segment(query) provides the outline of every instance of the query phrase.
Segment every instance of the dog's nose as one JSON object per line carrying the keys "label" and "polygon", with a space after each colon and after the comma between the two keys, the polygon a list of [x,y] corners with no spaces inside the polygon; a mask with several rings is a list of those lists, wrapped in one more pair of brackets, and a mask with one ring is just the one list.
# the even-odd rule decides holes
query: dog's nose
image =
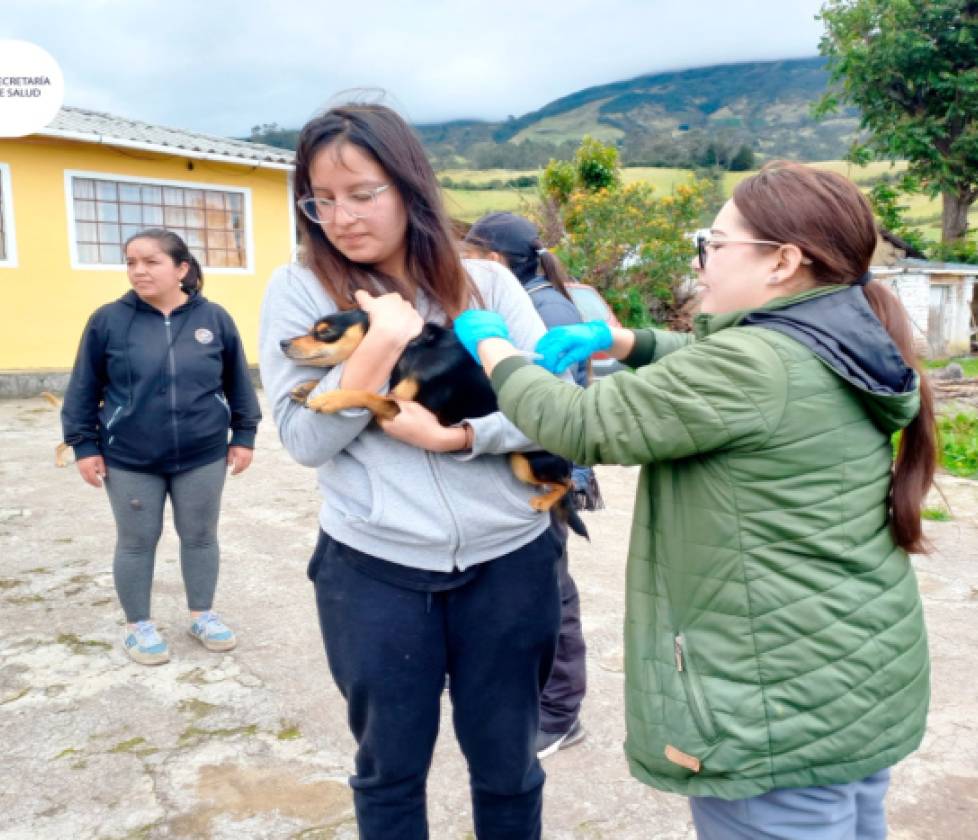
{"label": "dog's nose", "polygon": [[280,341],[280,348],[284,351],[288,349],[291,343],[291,339],[284,339]]}

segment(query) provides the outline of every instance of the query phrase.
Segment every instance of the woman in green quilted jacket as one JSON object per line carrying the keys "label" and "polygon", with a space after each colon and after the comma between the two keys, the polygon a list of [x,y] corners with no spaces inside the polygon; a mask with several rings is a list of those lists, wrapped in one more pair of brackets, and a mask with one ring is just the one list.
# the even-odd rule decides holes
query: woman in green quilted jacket
{"label": "woman in green quilted jacket", "polygon": [[[908,553],[922,550],[921,504],[933,478],[936,447],[932,398],[914,360],[910,322],[894,294],[867,273],[878,235],[871,211],[856,185],[834,173],[781,162],[740,183],[708,231],[698,232],[694,267],[702,293],[694,335],[655,330],[611,330],[602,322],[555,328],[540,341],[541,365],[530,364],[507,342],[505,327],[492,313],[470,310],[456,320],[456,333],[491,375],[503,411],[525,434],[577,463],[641,464],[628,560],[626,622],[626,751],[633,775],[656,788],[688,795],[699,838],[799,838],[876,840],[885,836],[884,798],[892,766],[917,748],[924,734],[929,695],[929,661],[920,597]],[[632,367],[580,390],[550,375],[602,348]],[[890,440],[903,430],[895,464]]]}

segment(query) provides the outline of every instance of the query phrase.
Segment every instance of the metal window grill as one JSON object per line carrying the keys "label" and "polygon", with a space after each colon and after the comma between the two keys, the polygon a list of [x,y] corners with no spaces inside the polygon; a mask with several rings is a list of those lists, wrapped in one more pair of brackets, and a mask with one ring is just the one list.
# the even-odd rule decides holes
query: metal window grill
{"label": "metal window grill", "polygon": [[182,237],[203,267],[243,267],[247,265],[244,223],[244,199],[241,193],[218,190],[76,177],[71,180],[76,242],[79,262],[85,264],[124,265],[123,245],[127,239],[146,228],[159,227],[170,230]]}

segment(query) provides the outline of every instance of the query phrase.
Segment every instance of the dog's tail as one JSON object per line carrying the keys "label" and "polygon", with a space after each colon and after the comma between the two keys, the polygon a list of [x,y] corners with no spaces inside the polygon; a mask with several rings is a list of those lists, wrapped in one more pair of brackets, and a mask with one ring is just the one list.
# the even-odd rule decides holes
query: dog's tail
{"label": "dog's tail", "polygon": [[557,507],[557,516],[561,519],[565,521],[570,530],[579,536],[590,541],[589,533],[585,524],[579,514],[574,498],[574,492],[568,492],[561,499]]}
{"label": "dog's tail", "polygon": [[45,399],[51,406],[56,408],[61,406],[62,402],[57,396],[48,391],[42,391],[39,396]]}

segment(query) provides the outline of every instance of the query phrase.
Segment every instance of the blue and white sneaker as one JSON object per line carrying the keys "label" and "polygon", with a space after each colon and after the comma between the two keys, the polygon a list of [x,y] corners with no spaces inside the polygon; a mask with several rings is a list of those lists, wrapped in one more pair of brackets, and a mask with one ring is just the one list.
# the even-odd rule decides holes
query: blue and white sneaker
{"label": "blue and white sneaker", "polygon": [[159,634],[153,622],[149,620],[145,620],[136,623],[135,628],[131,629],[127,627],[124,642],[125,649],[132,660],[140,664],[149,665],[161,664],[169,661],[170,657],[168,646]]}
{"label": "blue and white sneaker", "polygon": [[230,650],[236,646],[236,638],[234,634],[213,611],[205,611],[193,623],[188,631],[190,635],[198,640],[207,650],[220,652]]}

